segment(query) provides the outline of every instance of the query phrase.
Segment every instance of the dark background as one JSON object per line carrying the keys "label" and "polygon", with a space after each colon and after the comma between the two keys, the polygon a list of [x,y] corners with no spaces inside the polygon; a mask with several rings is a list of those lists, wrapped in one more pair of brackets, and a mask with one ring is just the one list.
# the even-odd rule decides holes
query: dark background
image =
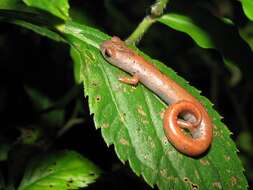
{"label": "dark background", "polygon": [[[69,118],[77,102],[81,105],[78,116],[85,118],[84,122],[73,127],[58,139],[53,138],[58,128],[48,129],[47,123],[41,123],[40,112],[35,111],[34,105],[24,87],[28,86],[36,89],[55,101],[60,99],[75,86],[72,63],[69,53],[69,47],[65,44],[56,42],[14,25],[1,22],[0,29],[0,113],[1,117],[0,138],[0,143],[8,143],[13,145],[9,155],[10,159],[19,160],[17,164],[20,168],[25,167],[26,158],[42,150],[52,151],[54,150],[69,149],[78,151],[98,165],[104,172],[103,176],[94,184],[87,189],[151,189],[142,178],[137,177],[128,166],[121,163],[114,152],[113,147],[108,148],[101,137],[100,130],[95,130],[94,124],[87,105],[87,99],[84,99],[82,86],[76,86],[77,90],[74,97],[61,107],[65,110],[65,121]],[[249,21],[243,13],[241,5],[238,1],[216,0],[209,1],[205,0],[193,1],[174,0],[170,2],[166,11],[175,11],[188,14],[200,25],[212,34],[215,42],[220,51],[212,49],[203,49],[197,46],[190,37],[185,34],[171,29],[158,23],[153,25],[144,36],[138,47],[152,57],[161,60],[187,80],[213,102],[216,110],[224,117],[223,121],[233,133],[232,137],[240,151],[239,155],[245,168],[245,172],[251,187],[253,182],[252,163],[252,153],[248,147],[252,147],[252,131],[251,127],[252,119],[252,101],[253,87],[252,83],[253,77],[253,55],[249,47],[239,36],[238,30],[247,25]],[[78,13],[86,17],[83,21],[80,17],[80,22],[85,22],[111,35],[117,35],[123,39],[127,38],[146,14],[150,12],[150,7],[154,1],[142,0],[135,1],[121,0],[102,1],[98,0],[70,1],[73,17],[77,17]],[[25,145],[20,142],[21,134],[24,129],[35,130],[37,126],[43,130],[42,143],[34,145]],[[220,52],[229,57],[237,64],[242,74],[241,80],[234,86],[228,85],[232,75],[224,65]],[[224,25],[217,17],[229,17],[237,27]],[[1,165],[7,172],[8,162],[2,162]],[[23,171],[16,173],[18,182]]]}

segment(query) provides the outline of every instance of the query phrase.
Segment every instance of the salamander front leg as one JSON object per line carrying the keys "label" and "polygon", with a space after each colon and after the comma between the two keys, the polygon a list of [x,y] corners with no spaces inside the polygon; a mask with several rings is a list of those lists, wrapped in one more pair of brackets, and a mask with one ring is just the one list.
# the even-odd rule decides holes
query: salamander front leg
{"label": "salamander front leg", "polygon": [[132,77],[120,77],[118,80],[124,83],[132,85],[137,85],[139,81],[139,79],[137,75],[133,75]]}

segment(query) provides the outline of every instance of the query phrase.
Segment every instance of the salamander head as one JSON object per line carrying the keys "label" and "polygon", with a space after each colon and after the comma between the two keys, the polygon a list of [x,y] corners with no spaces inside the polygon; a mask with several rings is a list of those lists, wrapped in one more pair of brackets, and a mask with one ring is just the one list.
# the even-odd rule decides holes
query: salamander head
{"label": "salamander head", "polygon": [[112,40],[108,40],[104,42],[100,45],[100,49],[104,58],[109,62],[112,64],[121,68],[125,66],[121,65],[124,64],[124,60],[132,53],[129,49],[121,39],[115,36],[110,39]]}

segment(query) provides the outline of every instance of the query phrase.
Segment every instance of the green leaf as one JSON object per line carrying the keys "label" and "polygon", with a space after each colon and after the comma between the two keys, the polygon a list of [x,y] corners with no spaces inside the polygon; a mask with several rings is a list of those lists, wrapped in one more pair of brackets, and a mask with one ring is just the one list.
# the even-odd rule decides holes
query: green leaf
{"label": "green leaf", "polygon": [[252,36],[253,32],[253,23],[250,23],[250,22],[242,28],[240,28],[239,32],[241,36],[245,41],[246,42],[247,42],[250,47],[252,52],[253,52],[253,34]]}
{"label": "green leaf", "polygon": [[249,19],[253,21],[253,1],[251,0],[243,0],[239,1],[242,3],[243,10],[245,14]]}
{"label": "green leaf", "polygon": [[187,33],[200,47],[205,48],[214,48],[214,46],[207,32],[206,32],[201,28],[195,24],[194,23],[189,17],[183,15],[172,13],[168,13],[170,14],[166,14],[159,18],[158,21],[176,30]]}
{"label": "green leaf", "polygon": [[51,101],[47,96],[40,92],[36,89],[28,86],[26,84],[25,89],[26,93],[28,94],[32,101],[34,105],[37,110],[42,110],[47,108],[53,105],[52,99]]}
{"label": "green leaf", "polygon": [[11,22],[17,25],[21,26],[27,29],[34,31],[34,32],[39,34],[43,36],[45,36],[55,41],[61,42],[65,42],[63,38],[60,35],[44,26],[40,26],[21,20],[14,20]]}
{"label": "green leaf", "polygon": [[[29,10],[25,10],[19,11],[20,10],[14,8],[13,10],[1,10],[1,4],[0,6],[0,21],[3,21],[18,25],[30,30],[31,30],[43,36],[45,36],[53,40],[60,42],[65,42],[64,40],[59,33],[56,32],[56,31],[52,26],[59,24],[59,20],[53,18],[48,15],[39,14],[30,9]],[[60,25],[57,26],[60,27]]]}
{"label": "green leaf", "polygon": [[18,189],[19,190],[63,190],[76,189],[88,186],[88,184],[92,183],[96,180],[100,173],[100,171],[95,165],[85,158],[73,151],[66,151],[50,155],[42,156],[35,158],[29,165],[25,172],[24,176]]}
{"label": "green leaf", "polygon": [[[189,35],[196,43],[198,45],[203,48],[215,48],[217,49],[213,43],[212,40],[211,36],[203,29],[194,23],[194,22],[191,18],[184,15],[177,14],[173,13],[168,13],[159,18],[158,21],[174,29],[185,33]],[[227,58],[223,56],[223,63],[224,61],[226,67],[231,74],[230,83],[231,86],[235,86],[241,79],[241,74],[240,70],[234,62],[228,58]],[[225,19],[224,21],[227,22],[232,23]]]}
{"label": "green leaf", "polygon": [[229,81],[229,85],[233,87],[234,86],[235,86],[241,81],[242,77],[242,73],[240,69],[231,61],[226,59],[224,59],[225,66],[226,66],[228,70],[231,74],[231,76]]}
{"label": "green leaf", "polygon": [[43,132],[39,126],[33,125],[32,127],[31,124],[28,128],[27,125],[25,128],[21,127],[19,127],[20,134],[19,139],[20,143],[30,145],[32,145],[38,142],[41,137],[42,137],[43,133]]}
{"label": "green leaf", "polygon": [[0,171],[0,190],[2,190],[6,189],[5,184],[4,178],[1,168]]}
{"label": "green leaf", "polygon": [[[26,85],[25,89],[27,93],[32,101],[34,106],[37,110],[39,112],[43,110],[47,109],[54,106],[55,104],[51,99],[42,93],[35,89],[27,86]],[[64,118],[65,110],[61,108],[62,109],[57,109],[51,110],[42,114],[41,115],[41,119],[49,125],[52,126],[56,126],[58,127],[62,125],[64,121]]]}
{"label": "green leaf", "polygon": [[253,143],[253,139],[251,135],[250,131],[246,131],[248,130],[240,132],[239,136],[237,138],[237,143],[240,148],[240,150],[243,150],[244,151],[249,155],[253,156],[252,149]]}
{"label": "green leaf", "polygon": [[212,145],[209,152],[201,158],[194,158],[188,157],[180,153],[170,144],[165,136],[162,125],[162,114],[166,106],[156,95],[148,90],[141,84],[135,87],[120,83],[118,77],[126,74],[122,71],[106,62],[103,58],[99,50],[99,45],[109,37],[97,30],[76,24],[72,22],[67,22],[65,27],[61,31],[67,34],[66,38],[81,58],[81,77],[84,81],[85,95],[89,97],[89,105],[91,113],[94,113],[95,126],[101,129],[102,135],[108,146],[114,143],[115,151],[122,162],[128,161],[130,166],[137,175],[142,175],[146,182],[152,186],[157,185],[161,190],[174,189],[189,189],[193,188],[206,189],[247,189],[247,182],[243,173],[243,168],[236,154],[237,150],[234,143],[230,138],[230,133],[226,126],[221,122],[219,114],[212,108],[212,104],[204,97],[199,94],[199,91],[189,85],[187,81],[178,76],[175,72],[156,60],[154,60],[140,52],[138,52],[155,65],[163,72],[182,86],[200,101],[207,108],[209,115],[213,118],[214,128],[214,137]]}
{"label": "green leaf", "polygon": [[12,9],[16,10],[19,9],[24,6],[24,5],[21,0],[1,0],[0,3],[0,9]]}
{"label": "green leaf", "polygon": [[71,7],[71,9],[69,11],[70,16],[72,20],[79,23],[80,24],[91,26],[95,26],[95,24],[91,18],[85,13],[87,12],[84,12],[82,6],[81,8]]}
{"label": "green leaf", "polygon": [[0,161],[6,161],[8,158],[8,154],[11,148],[10,144],[2,143],[0,145]]}
{"label": "green leaf", "polygon": [[71,48],[70,52],[71,56],[72,60],[73,59],[74,64],[73,68],[74,66],[74,77],[77,84],[80,84],[82,81],[81,76],[80,78],[81,70],[80,72],[81,64],[82,61],[79,53],[75,48]]}
{"label": "green leaf", "polygon": [[64,20],[68,20],[69,18],[69,12],[68,14],[69,7],[68,0],[23,0],[27,5],[35,8],[39,8],[40,9],[48,12]]}

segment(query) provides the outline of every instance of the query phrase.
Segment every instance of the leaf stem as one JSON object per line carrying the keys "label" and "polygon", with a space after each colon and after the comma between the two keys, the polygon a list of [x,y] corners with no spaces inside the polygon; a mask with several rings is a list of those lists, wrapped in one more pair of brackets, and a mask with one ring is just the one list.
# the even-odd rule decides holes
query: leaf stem
{"label": "leaf stem", "polygon": [[79,109],[78,102],[77,100],[72,114],[70,118],[58,132],[57,135],[57,137],[61,137],[64,134],[70,129],[74,126],[80,124],[84,122],[84,119],[83,118],[79,118],[77,117]]}
{"label": "leaf stem", "polygon": [[80,91],[81,85],[77,84],[75,85],[62,97],[56,102],[52,105],[45,109],[41,110],[41,113],[46,113],[53,110],[61,108],[63,108],[70,102],[75,98],[77,97]]}
{"label": "leaf stem", "polygon": [[155,19],[151,18],[152,17],[148,15],[148,16],[145,17],[142,21],[137,27],[134,31],[128,38],[125,42],[126,42],[126,44],[130,45],[134,45],[139,42],[144,34],[148,29],[155,21]]}
{"label": "leaf stem", "polygon": [[156,3],[151,6],[151,15],[154,17],[158,17],[162,15],[165,8],[166,8],[168,1],[169,0],[157,0]]}
{"label": "leaf stem", "polygon": [[68,121],[57,134],[57,136],[58,138],[62,136],[64,134],[70,129],[74,126],[75,126],[84,122],[84,119],[82,118],[72,118],[69,120]]}
{"label": "leaf stem", "polygon": [[155,3],[151,6],[151,10],[150,14],[146,16],[133,32],[126,40],[125,42],[129,45],[134,45],[138,43],[141,39],[144,34],[150,27],[155,21],[156,23],[156,18],[161,16],[162,15],[165,8],[168,2],[168,0],[157,0],[156,3]]}

